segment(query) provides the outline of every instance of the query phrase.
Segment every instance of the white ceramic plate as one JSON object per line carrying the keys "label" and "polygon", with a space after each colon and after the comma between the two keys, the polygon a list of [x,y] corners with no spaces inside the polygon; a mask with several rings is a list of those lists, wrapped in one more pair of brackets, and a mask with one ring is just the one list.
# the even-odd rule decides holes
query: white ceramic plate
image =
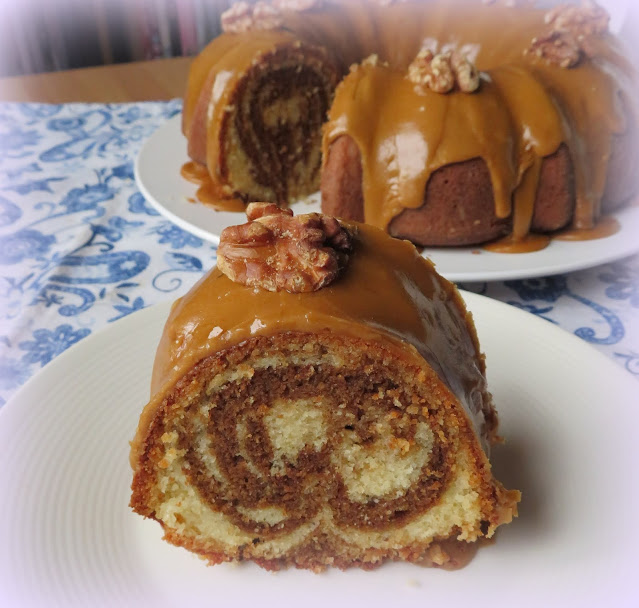
{"label": "white ceramic plate", "polygon": [[507,486],[523,490],[519,519],[499,530],[496,543],[481,550],[465,569],[449,572],[391,563],[372,573],[331,571],[321,575],[294,570],[271,574],[251,565],[210,567],[186,551],[162,542],[160,525],[133,514],[128,507],[131,473],[128,463],[128,445],[147,397],[152,361],[169,305],[142,310],[88,338],[53,361],[0,411],[0,606],[92,607],[105,606],[291,606],[318,607],[352,605],[375,607],[418,606],[637,606],[636,552],[639,545],[636,435],[639,424],[636,381],[595,350],[551,324],[506,305],[472,294],[463,294],[475,317],[487,359],[490,383],[499,411],[506,443],[493,451],[495,473]]}
{"label": "white ceramic plate", "polygon": [[[545,250],[523,254],[503,254],[489,252],[477,247],[424,249],[423,255],[433,260],[441,274],[453,281],[491,281],[544,276],[588,268],[630,255],[639,251],[639,207],[635,206],[623,210],[616,214],[623,228],[608,238],[580,242],[554,241]],[[181,115],[177,115],[161,127],[145,142],[135,163],[135,175],[138,186],[145,197],[158,211],[184,229],[217,245],[220,232],[227,226],[246,222],[243,214],[232,212],[219,212],[202,204],[193,202],[197,187],[180,176],[180,168],[188,159],[186,152],[186,141],[180,130]],[[310,197],[308,202],[300,202],[294,206],[296,213],[320,211],[319,193]]]}

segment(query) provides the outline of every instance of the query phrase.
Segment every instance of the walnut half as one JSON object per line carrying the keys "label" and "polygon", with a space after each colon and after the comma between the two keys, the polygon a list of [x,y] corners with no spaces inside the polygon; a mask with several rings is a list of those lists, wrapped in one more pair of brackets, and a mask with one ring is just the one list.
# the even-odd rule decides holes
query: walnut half
{"label": "walnut half", "polygon": [[545,22],[551,26],[554,31],[568,32],[578,39],[595,34],[604,34],[608,29],[610,17],[606,10],[591,0],[584,0],[580,6],[563,4],[555,7],[546,13],[545,18]]}
{"label": "walnut half", "polygon": [[237,33],[243,33],[250,30],[253,22],[252,12],[252,7],[246,2],[243,1],[235,3],[228,9],[221,14],[221,25],[224,32]]}
{"label": "walnut half", "polygon": [[547,12],[545,16],[545,22],[549,27],[545,33],[533,39],[529,48],[525,50],[525,54],[533,55],[544,59],[548,62],[563,68],[572,68],[578,65],[584,56],[590,56],[592,52],[591,39],[595,36],[604,34],[608,29],[609,15],[604,9],[591,0],[584,0],[580,6],[562,4]]}
{"label": "walnut half", "polygon": [[227,33],[244,33],[256,30],[266,30],[279,28],[282,24],[282,18],[278,9],[264,1],[260,1],[252,5],[244,1],[240,1],[235,3],[221,15],[221,22],[222,30]]}
{"label": "walnut half", "polygon": [[320,8],[323,4],[323,0],[273,0],[272,5],[279,10],[285,10],[301,12],[313,9]]}
{"label": "walnut half", "polygon": [[423,48],[409,65],[407,75],[408,79],[420,88],[427,88],[437,93],[447,93],[456,88],[463,92],[471,93],[477,90],[480,84],[479,73],[473,63],[463,54],[457,51],[451,51],[435,53],[429,48]]}
{"label": "walnut half", "polygon": [[328,285],[337,278],[347,263],[352,249],[352,236],[335,218],[315,213],[294,216],[290,209],[283,209],[272,203],[250,203],[246,211],[249,222],[242,225],[228,227],[222,231],[217,254],[218,268],[234,282],[271,291],[285,291],[296,293],[316,291]]}
{"label": "walnut half", "polygon": [[533,38],[531,45],[527,51],[528,53],[544,59],[549,62],[563,68],[571,68],[577,65],[580,61],[582,56],[582,52],[579,45],[573,37],[563,32],[553,31],[545,35]]}

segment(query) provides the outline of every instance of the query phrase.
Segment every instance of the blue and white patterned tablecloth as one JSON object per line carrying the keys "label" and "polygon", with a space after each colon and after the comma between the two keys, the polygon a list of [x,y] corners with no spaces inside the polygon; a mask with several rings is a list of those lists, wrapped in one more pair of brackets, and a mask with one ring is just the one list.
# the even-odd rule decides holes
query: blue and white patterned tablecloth
{"label": "blue and white patterned tablecloth", "polygon": [[[168,118],[180,111],[179,101],[169,102],[103,105],[74,104],[58,105],[24,104],[0,104],[0,405],[4,404],[23,383],[61,352],[104,326],[145,307],[183,294],[215,261],[215,247],[168,222],[147,204],[134,183],[133,162],[143,141]],[[557,324],[594,345],[639,379],[639,256],[588,270],[541,279],[462,285],[468,289],[504,301]]]}

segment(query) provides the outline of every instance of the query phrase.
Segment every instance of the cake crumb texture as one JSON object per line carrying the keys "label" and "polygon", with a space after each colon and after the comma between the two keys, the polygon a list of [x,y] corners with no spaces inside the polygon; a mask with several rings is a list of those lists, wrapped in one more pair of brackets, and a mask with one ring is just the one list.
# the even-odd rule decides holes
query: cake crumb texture
{"label": "cake crumb texture", "polygon": [[161,522],[166,540],[200,554],[212,563],[252,560],[268,570],[291,566],[320,571],[329,566],[373,568],[390,559],[442,567],[461,566],[480,538],[490,538],[500,524],[509,522],[515,514],[519,493],[505,490],[491,475],[490,466],[477,437],[455,397],[422,360],[390,345],[340,335],[287,332],[251,339],[203,359],[165,395],[149,429],[135,473],[131,504],[136,512]]}

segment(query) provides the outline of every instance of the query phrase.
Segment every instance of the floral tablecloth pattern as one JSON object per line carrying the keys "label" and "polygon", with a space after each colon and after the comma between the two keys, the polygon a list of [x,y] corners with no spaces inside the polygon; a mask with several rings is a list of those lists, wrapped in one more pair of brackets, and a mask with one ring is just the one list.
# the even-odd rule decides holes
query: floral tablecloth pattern
{"label": "floral tablecloth pattern", "polygon": [[[180,101],[127,104],[0,104],[0,407],[29,378],[59,354],[92,333],[140,309],[183,294],[216,261],[215,247],[171,223],[150,207],[136,187],[133,174],[133,162],[144,140],[162,123],[181,110]],[[579,272],[529,280],[465,284],[460,286],[502,301],[552,322],[591,343],[639,379],[639,256]]]}

